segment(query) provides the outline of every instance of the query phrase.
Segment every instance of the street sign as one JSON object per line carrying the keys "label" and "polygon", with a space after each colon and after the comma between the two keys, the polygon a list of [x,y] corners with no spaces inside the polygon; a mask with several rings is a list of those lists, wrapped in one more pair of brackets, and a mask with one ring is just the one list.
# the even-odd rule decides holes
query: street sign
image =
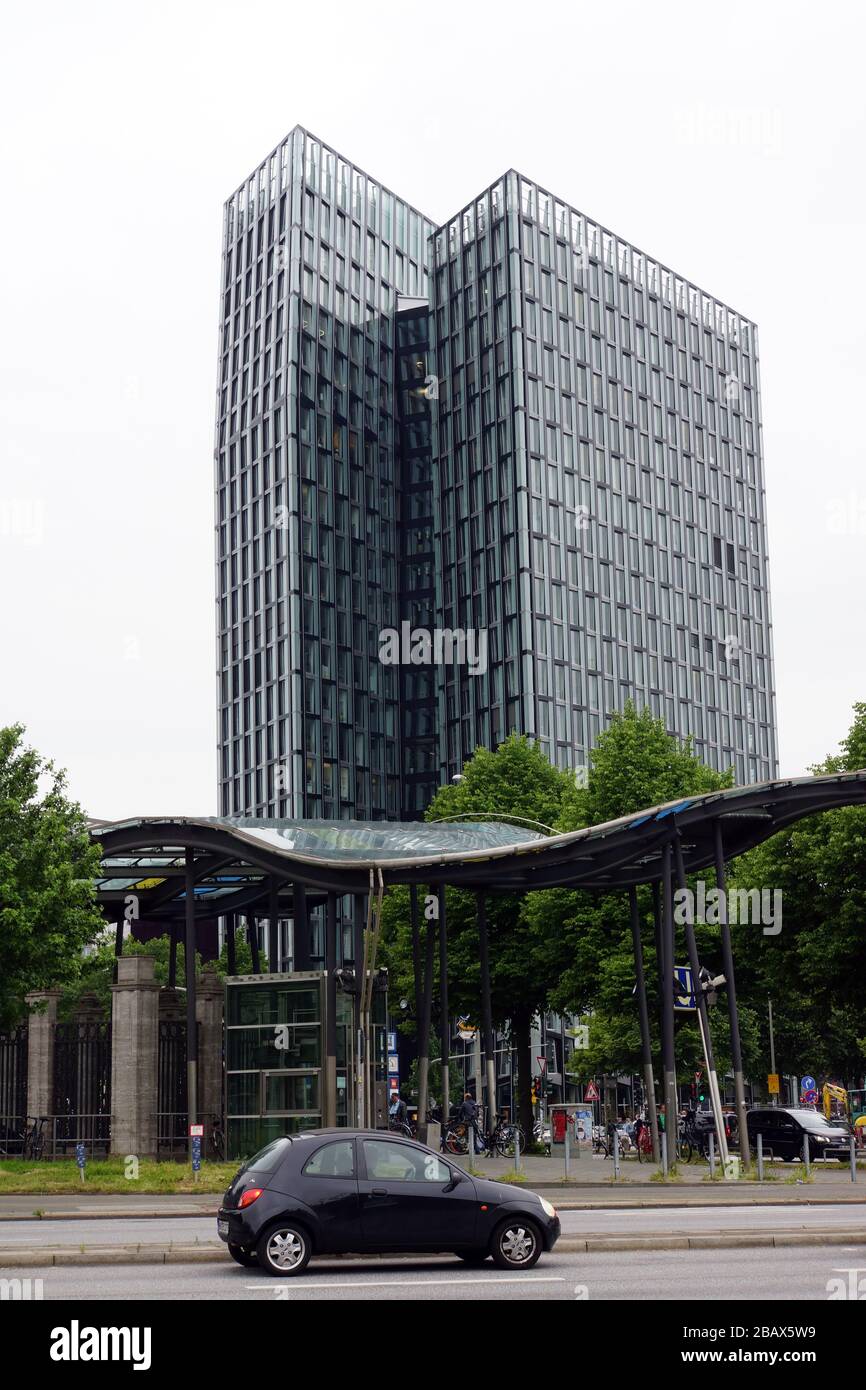
{"label": "street sign", "polygon": [[543,1076],[547,1068],[547,1058],[544,1056],[537,1056],[536,1059],[539,1065],[540,1071]]}
{"label": "street sign", "polygon": [[803,1092],[802,1098],[806,1104],[815,1104],[818,1100],[818,1094],[817,1090],[813,1088]]}
{"label": "street sign", "polygon": [[195,1136],[192,1139],[192,1165],[193,1171],[197,1173],[201,1167],[201,1137]]}
{"label": "street sign", "polygon": [[204,1134],[204,1124],[189,1124],[189,1138],[202,1138]]}
{"label": "street sign", "polygon": [[586,1102],[595,1101],[599,1099],[598,1091],[593,1080],[591,1080],[587,1085],[584,1098]]}
{"label": "street sign", "polygon": [[457,1030],[459,1038],[464,1041],[474,1041],[477,1031],[477,1027],[469,1022],[465,1017],[460,1017],[457,1022]]}
{"label": "street sign", "polygon": [[76,1155],[76,1162],[79,1169],[83,1170],[86,1162],[86,1151],[84,1143],[77,1143],[75,1151]]}
{"label": "street sign", "polygon": [[777,1095],[780,1093],[779,1074],[775,1073],[770,1073],[767,1078],[767,1084],[768,1094],[773,1095]]}
{"label": "street sign", "polygon": [[389,1054],[388,1059],[388,1073],[399,1075],[399,1058],[397,1054]]}
{"label": "street sign", "polygon": [[816,1082],[814,1077],[810,1075],[806,1075],[801,1078],[801,1091],[804,1092],[811,1091],[816,1089]]}
{"label": "street sign", "polygon": [[390,1052],[397,1052],[397,1035],[396,1031],[387,1031],[387,1050]]}
{"label": "street sign", "polygon": [[694,1011],[696,1007],[695,993],[691,969],[687,966],[674,967],[674,1009],[681,1011]]}

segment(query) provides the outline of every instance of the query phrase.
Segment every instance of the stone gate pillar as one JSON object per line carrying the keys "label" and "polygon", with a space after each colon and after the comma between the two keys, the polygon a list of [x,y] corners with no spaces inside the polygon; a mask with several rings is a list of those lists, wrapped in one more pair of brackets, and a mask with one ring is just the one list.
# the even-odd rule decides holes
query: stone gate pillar
{"label": "stone gate pillar", "polygon": [[28,1034],[28,1061],[27,1112],[30,1117],[51,1116],[54,1112],[54,1083],[55,1029],[58,1003],[61,997],[61,990],[45,990],[26,994],[25,999],[29,1009]]}
{"label": "stone gate pillar", "polygon": [[112,1101],[111,1154],[156,1157],[157,1148],[158,1066],[158,1029],[159,987],[154,978],[154,958],[146,956],[131,956],[117,958],[117,983],[112,986]]}

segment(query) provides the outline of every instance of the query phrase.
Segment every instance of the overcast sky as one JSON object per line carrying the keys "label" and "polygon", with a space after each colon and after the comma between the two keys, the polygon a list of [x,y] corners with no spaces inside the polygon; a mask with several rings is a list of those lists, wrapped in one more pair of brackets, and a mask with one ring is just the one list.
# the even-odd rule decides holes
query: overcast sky
{"label": "overcast sky", "polygon": [[180,3],[45,3],[6,10],[2,65],[2,340],[0,344],[0,724],[21,720],[32,743],[69,770],[72,793],[95,816],[216,811],[212,463],[222,202],[295,123],[301,123],[434,219],[442,222],[508,167],[517,168],[759,324],[781,773],[799,775],[845,736],[854,700],[866,700],[866,500],[862,415],[864,312],[864,108],[862,8],[791,3],[695,3],[395,4]]}

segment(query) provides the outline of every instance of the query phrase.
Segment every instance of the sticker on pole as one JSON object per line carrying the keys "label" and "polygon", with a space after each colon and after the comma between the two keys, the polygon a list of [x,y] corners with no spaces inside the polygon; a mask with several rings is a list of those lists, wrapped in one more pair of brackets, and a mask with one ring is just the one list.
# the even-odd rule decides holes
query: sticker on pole
{"label": "sticker on pole", "polygon": [[204,1134],[204,1124],[189,1124],[189,1138],[202,1138]]}

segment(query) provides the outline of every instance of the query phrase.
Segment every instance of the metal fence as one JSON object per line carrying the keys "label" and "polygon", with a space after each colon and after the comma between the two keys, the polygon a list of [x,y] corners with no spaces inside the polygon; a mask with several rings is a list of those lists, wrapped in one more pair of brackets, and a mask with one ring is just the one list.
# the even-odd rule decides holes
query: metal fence
{"label": "metal fence", "polygon": [[13,1155],[21,1152],[27,1107],[28,1048],[28,1029],[26,1023],[8,1031],[0,1032],[0,1152]]}
{"label": "metal fence", "polygon": [[111,1106],[111,1026],[109,1022],[76,1020],[55,1025],[54,1090],[54,1113],[50,1118],[51,1155],[46,1135],[46,1156],[64,1156],[73,1151],[77,1142],[83,1142],[92,1156],[108,1152],[110,1140]]}
{"label": "metal fence", "polygon": [[158,1024],[158,1084],[157,1155],[183,1153],[187,1144],[188,1095],[187,1090],[187,1026],[185,1020],[163,1020]]}

